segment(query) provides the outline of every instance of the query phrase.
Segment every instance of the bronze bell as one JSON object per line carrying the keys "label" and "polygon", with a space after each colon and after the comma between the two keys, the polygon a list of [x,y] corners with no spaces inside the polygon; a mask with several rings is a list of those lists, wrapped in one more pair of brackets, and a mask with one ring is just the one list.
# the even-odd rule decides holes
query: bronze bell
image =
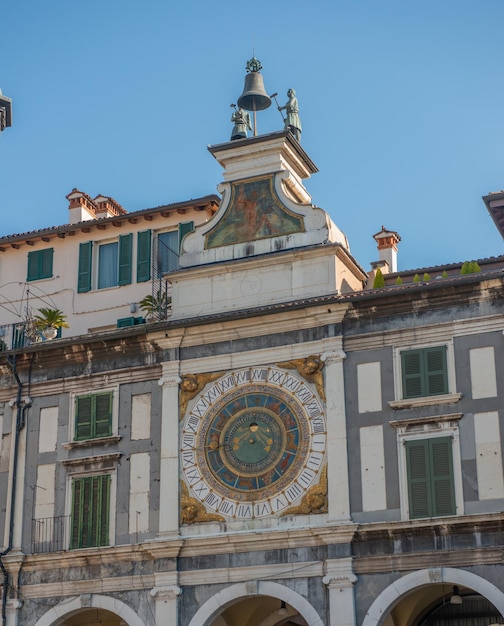
{"label": "bronze bell", "polygon": [[237,103],[240,108],[250,111],[259,111],[267,109],[271,104],[271,99],[267,94],[264,87],[263,76],[258,71],[253,71],[245,75],[245,82],[244,89],[241,95],[238,99]]}

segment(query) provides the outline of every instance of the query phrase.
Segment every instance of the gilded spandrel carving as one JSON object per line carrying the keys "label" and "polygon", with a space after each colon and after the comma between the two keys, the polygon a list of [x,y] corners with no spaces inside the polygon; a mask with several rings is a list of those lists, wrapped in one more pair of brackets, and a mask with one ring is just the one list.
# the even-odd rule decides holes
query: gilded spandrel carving
{"label": "gilded spandrel carving", "polygon": [[327,482],[327,464],[322,471],[319,483],[313,486],[307,491],[303,497],[300,505],[285,510],[280,513],[280,517],[289,515],[310,514],[319,514],[326,513],[328,509],[327,498],[328,485]]}
{"label": "gilded spandrel carving", "polygon": [[324,401],[326,400],[325,394],[322,371],[324,364],[320,357],[315,355],[312,355],[306,358],[297,359],[281,363],[277,363],[277,366],[288,369],[296,369],[299,374],[309,382],[315,385],[320,398]]}
{"label": "gilded spandrel carving", "polygon": [[207,512],[203,504],[198,501],[197,499],[190,497],[187,486],[184,481],[180,481],[180,518],[181,524],[191,524],[199,522],[219,521],[225,521],[222,516],[212,513]]}
{"label": "gilded spandrel carving", "polygon": [[217,373],[195,374],[189,374],[182,376],[182,381],[180,384],[180,408],[179,419],[181,420],[184,416],[186,412],[188,403],[203,389],[205,385],[217,379],[222,376],[222,372]]}

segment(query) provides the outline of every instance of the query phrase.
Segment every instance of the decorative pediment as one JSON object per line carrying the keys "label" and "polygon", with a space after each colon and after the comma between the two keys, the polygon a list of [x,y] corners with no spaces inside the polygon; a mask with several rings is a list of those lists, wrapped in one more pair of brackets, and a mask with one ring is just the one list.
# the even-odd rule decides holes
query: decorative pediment
{"label": "decorative pediment", "polygon": [[276,191],[274,184],[274,174],[249,180],[243,180],[231,183],[230,201],[224,213],[218,223],[205,235],[205,249],[242,243],[301,232],[305,231],[303,216],[293,212],[282,202]]}

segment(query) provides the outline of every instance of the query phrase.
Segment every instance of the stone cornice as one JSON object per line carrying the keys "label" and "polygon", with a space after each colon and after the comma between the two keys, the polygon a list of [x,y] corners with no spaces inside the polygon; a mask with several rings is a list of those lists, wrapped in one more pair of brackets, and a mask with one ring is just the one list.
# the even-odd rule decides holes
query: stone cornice
{"label": "stone cornice", "polygon": [[[284,262],[287,263],[293,259],[304,260],[311,258],[320,258],[323,252],[326,256],[337,256],[343,261],[350,260],[349,254],[337,254],[337,250],[342,247],[340,243],[327,243],[324,245],[316,244],[300,248],[292,248],[280,251],[271,252],[254,256],[222,261],[217,263],[211,263],[183,268],[173,273],[174,279],[185,274],[190,274],[192,278],[199,278],[214,277],[217,272],[225,273],[230,265],[236,267],[243,264],[250,273],[256,272],[265,271],[272,265],[272,258],[278,263],[285,259]],[[357,267],[354,259],[351,257],[352,265]]]}
{"label": "stone cornice", "polygon": [[462,567],[497,564],[501,565],[504,559],[504,548],[478,548],[472,547],[467,549],[447,550],[439,550],[421,553],[382,555],[374,556],[358,557],[354,558],[354,571],[358,574],[370,574],[394,571],[412,571],[437,567]]}
{"label": "stone cornice", "polygon": [[391,401],[388,402],[389,406],[394,410],[409,409],[427,406],[432,406],[448,404],[458,403],[462,397],[462,393],[452,393],[450,394],[436,395],[417,398],[406,399]]}
{"label": "stone cornice", "polygon": [[482,514],[444,517],[409,520],[390,522],[376,522],[367,524],[363,523],[358,525],[355,536],[354,541],[372,541],[384,539],[427,535],[431,537],[435,535],[464,534],[479,532],[504,531],[504,512]]}
{"label": "stone cornice", "polygon": [[492,332],[499,332],[503,330],[503,318],[501,314],[491,316],[475,317],[455,321],[451,320],[444,322],[437,320],[431,324],[400,329],[394,327],[389,330],[380,329],[371,333],[344,334],[344,349],[349,352],[359,350],[364,350],[413,344],[437,343],[450,340],[454,337]]}
{"label": "stone cornice", "polygon": [[[138,382],[142,382],[154,379],[159,379],[161,372],[161,365],[157,365],[142,366],[131,368],[126,368],[77,376],[72,378],[65,377],[52,380],[44,380],[31,382],[30,387],[30,392],[32,397],[41,397],[66,393],[75,393],[100,391],[104,385],[117,385]],[[14,384],[10,387],[0,387],[0,401],[7,401],[15,395],[16,388]]]}
{"label": "stone cornice", "polygon": [[242,533],[192,537],[186,537],[180,554],[181,558],[195,556],[262,551],[270,550],[272,545],[279,549],[350,543],[357,526],[351,523],[338,526],[305,528],[284,530],[264,531],[256,533]]}
{"label": "stone cornice", "polygon": [[[23,571],[56,570],[60,569],[96,566],[111,562],[133,562],[152,561],[154,557],[151,553],[149,543],[136,546],[127,545],[95,548],[89,548],[30,555],[26,555],[23,567]],[[163,558],[176,558],[179,551],[179,544],[175,541],[173,544],[164,546]]]}

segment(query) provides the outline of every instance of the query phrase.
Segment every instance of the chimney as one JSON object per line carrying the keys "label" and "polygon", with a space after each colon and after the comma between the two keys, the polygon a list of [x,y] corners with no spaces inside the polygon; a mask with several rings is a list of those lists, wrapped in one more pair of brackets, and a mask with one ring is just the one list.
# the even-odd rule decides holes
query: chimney
{"label": "chimney", "polygon": [[[379,261],[373,264],[382,268],[382,273],[393,273],[397,271],[397,245],[401,238],[397,232],[393,231],[388,231],[383,225],[381,231],[372,236],[378,244]],[[385,263],[389,268],[383,268]]]}
{"label": "chimney", "polygon": [[99,195],[94,198],[93,202],[96,208],[96,217],[97,219],[101,218],[114,217],[128,213],[117,201],[110,197],[108,197],[101,195]]}
{"label": "chimney", "polygon": [[66,196],[69,201],[69,223],[72,224],[78,223],[84,221],[92,220],[96,219],[96,207],[89,195],[74,188],[71,193]]}
{"label": "chimney", "polygon": [[71,193],[66,196],[69,201],[69,223],[72,224],[84,221],[106,218],[115,217],[128,213],[119,203],[112,198],[101,195],[97,195],[93,200],[89,195],[74,188]]}

